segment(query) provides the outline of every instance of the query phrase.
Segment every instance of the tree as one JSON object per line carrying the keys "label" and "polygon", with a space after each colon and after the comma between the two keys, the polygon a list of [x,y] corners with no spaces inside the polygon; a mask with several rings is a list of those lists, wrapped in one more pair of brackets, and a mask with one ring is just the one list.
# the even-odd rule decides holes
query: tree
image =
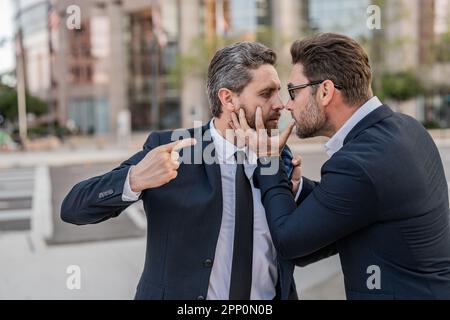
{"label": "tree", "polygon": [[405,72],[391,73],[386,73],[382,75],[381,84],[381,90],[379,94],[381,99],[392,99],[399,102],[406,101],[419,95],[424,93],[424,89],[422,85],[415,74],[409,70]]}
{"label": "tree", "polygon": [[[181,88],[183,77],[198,77],[206,81],[209,63],[215,54],[219,49],[237,42],[244,41],[257,41],[270,47],[273,47],[273,41],[276,36],[276,32],[271,27],[263,26],[259,26],[257,29],[255,34],[247,33],[235,34],[231,36],[223,36],[215,34],[212,38],[207,38],[200,36],[193,38],[191,45],[192,50],[187,54],[178,54],[175,62],[171,68],[169,68],[169,79],[171,85],[175,88]],[[281,39],[285,42],[287,40]]]}
{"label": "tree", "polygon": [[[17,121],[18,115],[18,107],[17,109],[18,101],[17,92],[14,88],[7,86],[3,84],[0,84],[0,112],[8,121],[13,122]],[[39,116],[45,114],[47,111],[47,104],[40,99],[34,96],[27,94],[27,113],[31,113]]]}
{"label": "tree", "polygon": [[446,63],[450,62],[450,32],[446,32],[439,37],[436,44],[435,43],[436,60],[439,62]]}

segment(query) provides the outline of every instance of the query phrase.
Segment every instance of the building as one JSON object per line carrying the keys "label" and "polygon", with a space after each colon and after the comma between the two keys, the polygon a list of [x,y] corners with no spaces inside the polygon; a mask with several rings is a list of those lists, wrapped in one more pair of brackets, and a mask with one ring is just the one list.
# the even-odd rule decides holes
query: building
{"label": "building", "polygon": [[[50,53],[48,31],[47,24],[48,2],[40,0],[22,0],[13,2],[16,14],[16,49],[18,54],[23,54],[26,62],[27,82],[27,88],[34,94],[44,100],[49,100],[50,94],[50,70],[51,66],[50,59]],[[21,42],[22,48],[18,47]]]}
{"label": "building", "polygon": [[367,8],[372,2],[368,0],[343,0],[339,1],[325,0],[310,0],[305,2],[307,3],[306,11],[309,29],[313,32],[333,32],[342,33],[355,38],[362,37],[370,38],[372,32],[367,27]]}
{"label": "building", "polygon": [[[193,126],[208,120],[210,115],[205,89],[205,79],[208,63],[216,48],[237,40],[257,40],[273,46],[279,55],[278,71],[282,80],[287,78],[290,67],[289,47],[292,42],[308,33],[319,32],[340,32],[356,38],[362,42],[372,57],[375,72],[411,70],[420,70],[426,81],[443,87],[448,76],[448,62],[444,61],[445,49],[438,55],[434,49],[434,43],[448,33],[449,0],[388,0],[382,10],[382,30],[369,30],[367,24],[369,0],[363,0],[94,0],[15,0],[17,33],[21,35],[26,66],[27,84],[29,91],[48,101],[50,114],[62,125],[72,120],[84,133],[115,133],[118,129],[118,116],[125,111],[130,111],[132,130],[164,129]],[[426,103],[421,99],[401,105],[399,110],[424,120]],[[67,28],[67,22],[72,18],[70,8],[75,5],[80,9],[80,29]]]}
{"label": "building", "polygon": [[[133,130],[161,129],[193,126],[195,121],[206,121],[210,116],[205,90],[205,75],[207,64],[213,52],[209,52],[195,68],[201,69],[200,75],[185,74],[177,80],[177,64],[184,62],[181,57],[191,55],[197,51],[198,39],[204,42],[213,41],[218,37],[229,41],[240,39],[256,40],[263,35],[270,42],[298,34],[298,19],[281,19],[287,12],[302,12],[297,0],[274,1],[270,0],[167,0],[163,1],[127,0],[22,0],[16,4],[16,19],[17,35],[21,29],[24,56],[26,63],[27,87],[29,91],[48,101],[53,118],[64,126],[70,119],[84,133],[107,133],[117,131],[117,116],[124,110],[130,110]],[[73,18],[72,6],[79,8],[80,18],[80,28],[69,28],[66,23]],[[275,36],[272,30],[287,30],[286,34],[277,32]]]}
{"label": "building", "polygon": [[[48,101],[52,115],[62,126],[70,120],[84,133],[107,133],[117,131],[117,116],[124,110],[130,110],[133,130],[161,129],[193,126],[195,121],[206,121],[210,116],[205,90],[205,75],[207,64],[213,52],[209,52],[195,68],[200,69],[200,74],[186,74],[180,79],[176,79],[176,65],[184,60],[179,58],[197,53],[198,40],[214,42],[218,36],[226,41],[244,40],[264,40],[283,48],[288,62],[288,43],[295,39],[301,30],[301,20],[296,17],[302,13],[301,2],[293,0],[274,1],[270,0],[168,0],[164,1],[116,0],[91,1],[85,0],[70,1],[66,0],[21,0],[16,7],[17,32],[22,29],[23,49],[26,63],[27,87],[29,91]],[[72,14],[66,10],[72,6],[79,6],[81,17],[80,29],[70,29],[66,25]]]}
{"label": "building", "polygon": [[[391,105],[398,111],[408,114],[423,122],[440,122],[441,126],[449,127],[450,123],[450,104],[448,80],[450,76],[450,58],[442,52],[450,51],[450,47],[441,47],[441,54],[436,53],[436,44],[450,42],[450,37],[443,39],[449,34],[450,22],[450,0],[391,0],[383,1],[349,0],[336,1],[332,0],[307,0],[305,5],[310,32],[339,32],[358,39],[365,47],[369,53],[376,78],[380,79],[383,73],[413,72],[420,76],[421,82],[425,84],[427,91],[434,88],[439,88],[435,94],[430,94],[407,101],[400,102],[392,100]],[[380,3],[381,15],[381,30],[370,30],[366,23],[368,16],[367,9],[370,5]]]}
{"label": "building", "polygon": [[[133,129],[166,128],[180,126],[180,95],[176,88],[170,87],[168,79],[169,67],[174,64],[179,40],[179,30],[176,7],[179,1],[164,1],[163,9],[151,1],[119,1],[115,0],[97,1],[80,0],[80,1],[21,0],[15,1],[16,17],[16,34],[23,44],[19,54],[24,56],[26,68],[26,83],[28,91],[48,101],[53,118],[63,126],[70,120],[76,124],[82,132],[99,134],[115,132],[117,128],[117,118],[122,110],[131,110]],[[80,28],[70,28],[66,25],[71,18],[73,5],[80,9]],[[160,30],[164,29],[164,34],[159,35]],[[163,21],[165,25],[157,25]]]}

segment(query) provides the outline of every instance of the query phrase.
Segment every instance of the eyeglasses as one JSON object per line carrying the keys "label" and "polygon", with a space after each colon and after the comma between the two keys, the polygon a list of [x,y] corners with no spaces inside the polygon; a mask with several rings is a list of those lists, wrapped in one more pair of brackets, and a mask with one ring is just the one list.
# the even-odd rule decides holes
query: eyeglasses
{"label": "eyeglasses", "polygon": [[[326,80],[320,80],[318,81],[314,81],[307,84],[298,85],[288,84],[288,90],[291,100],[295,100],[295,90],[307,88],[306,87],[317,85],[322,83]],[[342,90],[343,87],[340,85],[334,84],[334,87],[339,90]]]}

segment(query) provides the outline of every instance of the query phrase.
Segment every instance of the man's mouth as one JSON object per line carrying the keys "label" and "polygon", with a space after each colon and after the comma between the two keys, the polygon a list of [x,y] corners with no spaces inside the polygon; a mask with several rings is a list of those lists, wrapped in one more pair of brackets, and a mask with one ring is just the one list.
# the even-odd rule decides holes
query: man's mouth
{"label": "man's mouth", "polygon": [[269,121],[279,121],[281,115],[276,115],[278,116],[273,116],[269,118]]}

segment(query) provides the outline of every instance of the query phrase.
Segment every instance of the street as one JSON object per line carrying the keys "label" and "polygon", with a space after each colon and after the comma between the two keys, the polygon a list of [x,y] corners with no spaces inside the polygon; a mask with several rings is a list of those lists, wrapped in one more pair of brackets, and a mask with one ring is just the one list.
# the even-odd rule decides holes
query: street
{"label": "street", "polygon": [[441,148],[440,150],[441,158],[443,162],[445,172],[447,179],[447,184],[449,184],[450,178],[450,148],[446,147],[448,148]]}
{"label": "street", "polygon": [[[86,178],[101,174],[113,169],[121,161],[94,163],[90,162],[80,164],[56,165],[46,168],[41,165],[34,167],[0,169],[0,257],[0,299],[132,299],[143,267],[145,252],[146,222],[141,202],[134,205],[117,218],[98,225],[78,227],[64,223],[59,219],[59,210],[63,198],[74,184]],[[295,277],[301,299],[345,299],[342,274],[340,269],[339,258],[335,256],[304,268],[296,268]],[[320,180],[320,167],[328,158],[319,145],[307,146],[295,145],[291,148],[303,156],[303,174],[309,178]],[[72,290],[67,287],[67,280],[70,275],[70,266],[78,266],[81,271],[81,288]],[[444,145],[439,148],[448,178],[450,171],[450,146]],[[41,194],[49,194],[48,199]]]}
{"label": "street", "polygon": [[30,227],[32,201],[34,185],[35,171],[33,168],[21,168],[4,171],[0,171],[0,231],[17,230],[28,230]]}

